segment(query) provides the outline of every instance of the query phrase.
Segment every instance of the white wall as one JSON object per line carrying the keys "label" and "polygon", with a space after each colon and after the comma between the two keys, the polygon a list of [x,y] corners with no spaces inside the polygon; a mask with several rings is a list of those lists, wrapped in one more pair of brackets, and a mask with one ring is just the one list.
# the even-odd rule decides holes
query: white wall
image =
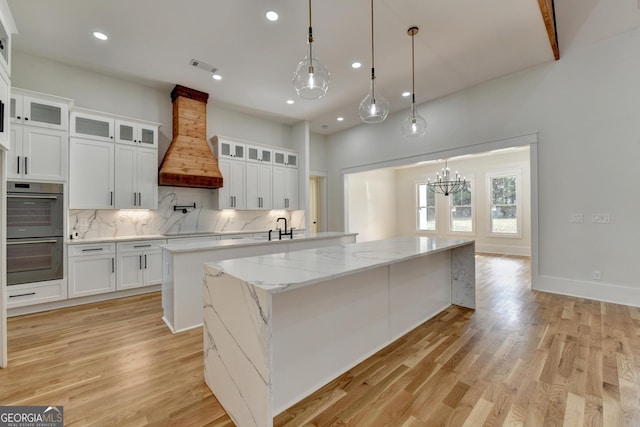
{"label": "white wall", "polygon": [[317,172],[327,172],[327,149],[325,136],[318,134],[314,133],[310,133],[309,158],[310,167],[310,171]]}
{"label": "white wall", "polygon": [[[576,51],[567,51],[559,61],[541,65],[491,81],[420,106],[420,114],[426,118],[428,125],[427,135],[416,141],[404,141],[399,133],[404,112],[391,116],[383,124],[370,126],[362,125],[328,137],[328,162],[330,166],[330,229],[342,227],[343,197],[341,171],[358,166],[373,168],[390,160],[412,162],[410,157],[538,132],[538,202],[539,276],[535,286],[543,290],[622,302],[640,306],[640,264],[637,259],[640,229],[637,225],[640,199],[633,188],[626,188],[636,179],[635,172],[640,154],[640,121],[636,118],[640,107],[639,85],[640,63],[637,47],[640,43],[640,29]],[[611,214],[611,224],[593,224],[590,220],[592,214],[602,212]],[[569,224],[570,213],[583,213],[586,220],[583,224]],[[591,276],[595,269],[602,271],[602,281],[594,281]]]}
{"label": "white wall", "polygon": [[359,242],[396,237],[396,185],[395,172],[389,168],[367,172],[351,174],[347,178],[348,196],[348,231],[358,233],[357,240]]}
{"label": "white wall", "polygon": [[[476,242],[476,251],[512,255],[530,255],[531,246],[530,187],[529,152],[528,148],[524,150],[510,150],[450,160],[449,163],[452,173],[457,170],[462,175],[472,180],[472,194],[474,217],[474,232],[470,234],[455,233],[449,232],[449,197],[438,194],[436,199],[437,215],[437,231],[433,232],[417,231],[416,188],[416,182],[424,183],[429,177],[432,181],[443,166],[443,162],[429,163],[408,168],[401,168],[396,171],[396,182],[398,235],[403,236],[422,235],[453,238],[473,238]],[[521,213],[521,228],[522,232],[520,236],[496,237],[490,233],[490,198],[488,184],[488,174],[506,172],[518,172],[521,178],[520,192],[517,196],[520,204],[519,209]]]}

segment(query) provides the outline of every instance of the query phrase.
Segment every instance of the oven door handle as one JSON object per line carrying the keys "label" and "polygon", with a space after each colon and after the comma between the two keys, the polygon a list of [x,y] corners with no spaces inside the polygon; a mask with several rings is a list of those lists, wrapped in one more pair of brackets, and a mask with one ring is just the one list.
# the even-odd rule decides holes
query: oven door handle
{"label": "oven door handle", "polygon": [[45,199],[54,200],[58,199],[58,196],[35,195],[25,195],[11,194],[7,194],[7,197],[10,198],[32,199]]}
{"label": "oven door handle", "polygon": [[7,245],[17,245],[30,244],[34,244],[49,243],[54,244],[58,243],[58,241],[54,239],[50,240],[37,240],[19,241],[15,241],[7,242]]}

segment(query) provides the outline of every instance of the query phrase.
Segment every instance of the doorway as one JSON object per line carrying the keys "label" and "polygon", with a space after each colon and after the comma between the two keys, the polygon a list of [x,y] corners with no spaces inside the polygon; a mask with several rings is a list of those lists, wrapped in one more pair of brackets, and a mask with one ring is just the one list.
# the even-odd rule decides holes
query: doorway
{"label": "doorway", "polygon": [[315,233],[327,231],[326,226],[326,222],[327,214],[326,209],[327,205],[326,200],[326,175],[320,175],[317,174],[309,176],[308,195],[309,205],[308,210],[307,227],[309,231]]}

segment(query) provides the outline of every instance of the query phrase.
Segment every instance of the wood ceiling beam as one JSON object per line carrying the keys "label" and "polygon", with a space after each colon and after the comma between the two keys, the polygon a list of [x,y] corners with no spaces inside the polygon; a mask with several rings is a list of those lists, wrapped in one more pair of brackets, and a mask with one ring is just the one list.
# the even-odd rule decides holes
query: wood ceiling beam
{"label": "wood ceiling beam", "polygon": [[539,5],[544,23],[546,28],[550,44],[556,60],[560,59],[560,54],[558,44],[554,6],[554,0],[538,0]]}

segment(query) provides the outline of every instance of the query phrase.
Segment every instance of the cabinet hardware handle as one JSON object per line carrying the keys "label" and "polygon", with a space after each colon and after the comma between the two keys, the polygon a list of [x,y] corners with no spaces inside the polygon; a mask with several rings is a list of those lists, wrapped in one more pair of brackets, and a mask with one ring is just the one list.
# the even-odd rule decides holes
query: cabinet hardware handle
{"label": "cabinet hardware handle", "polygon": [[147,269],[147,256],[145,253],[144,258],[144,268]]}
{"label": "cabinet hardware handle", "polygon": [[25,155],[24,160],[24,174],[27,175],[28,173],[28,159]]}
{"label": "cabinet hardware handle", "polygon": [[113,191],[111,191],[110,194],[110,205],[113,206]]}
{"label": "cabinet hardware handle", "polygon": [[142,197],[140,191],[138,194],[138,205],[141,206],[142,204]]}
{"label": "cabinet hardware handle", "polygon": [[21,118],[21,116],[16,116],[16,117],[19,121]]}
{"label": "cabinet hardware handle", "polygon": [[91,248],[87,249],[82,249],[82,252],[88,252],[101,251],[105,248]]}
{"label": "cabinet hardware handle", "polygon": [[53,239],[49,239],[51,240],[34,240],[24,241],[6,242],[7,246],[15,245],[32,244],[40,244],[44,243],[53,244],[57,243],[57,240]]}
{"label": "cabinet hardware handle", "polygon": [[48,196],[32,194],[32,195],[7,194],[8,199],[9,198],[28,199],[41,199],[56,200],[59,198],[56,196]]}
{"label": "cabinet hardware handle", "polygon": [[139,269],[142,269],[142,255],[139,255]]}
{"label": "cabinet hardware handle", "polygon": [[113,139],[115,137],[111,136],[110,135],[110,139]]}
{"label": "cabinet hardware handle", "polygon": [[17,156],[17,172],[19,175],[20,171],[20,156]]}
{"label": "cabinet hardware handle", "polygon": [[137,204],[137,193],[134,192],[133,195],[134,193],[134,201],[133,205],[136,206]]}
{"label": "cabinet hardware handle", "polygon": [[112,257],[111,262],[112,260],[112,273],[115,273],[115,258]]}
{"label": "cabinet hardware handle", "polygon": [[30,119],[27,117],[25,117],[24,120],[27,121]]}
{"label": "cabinet hardware handle", "polygon": [[14,298],[28,296],[36,295],[36,293],[35,292],[32,292],[23,294],[10,295],[9,298]]}
{"label": "cabinet hardware handle", "polygon": [[153,245],[149,244],[145,244],[143,245],[134,245],[134,248],[141,248],[150,247]]}
{"label": "cabinet hardware handle", "polygon": [[[4,102],[0,101],[0,132],[3,133],[4,131],[4,120],[5,106]],[[1,47],[1,43],[0,45]]]}

